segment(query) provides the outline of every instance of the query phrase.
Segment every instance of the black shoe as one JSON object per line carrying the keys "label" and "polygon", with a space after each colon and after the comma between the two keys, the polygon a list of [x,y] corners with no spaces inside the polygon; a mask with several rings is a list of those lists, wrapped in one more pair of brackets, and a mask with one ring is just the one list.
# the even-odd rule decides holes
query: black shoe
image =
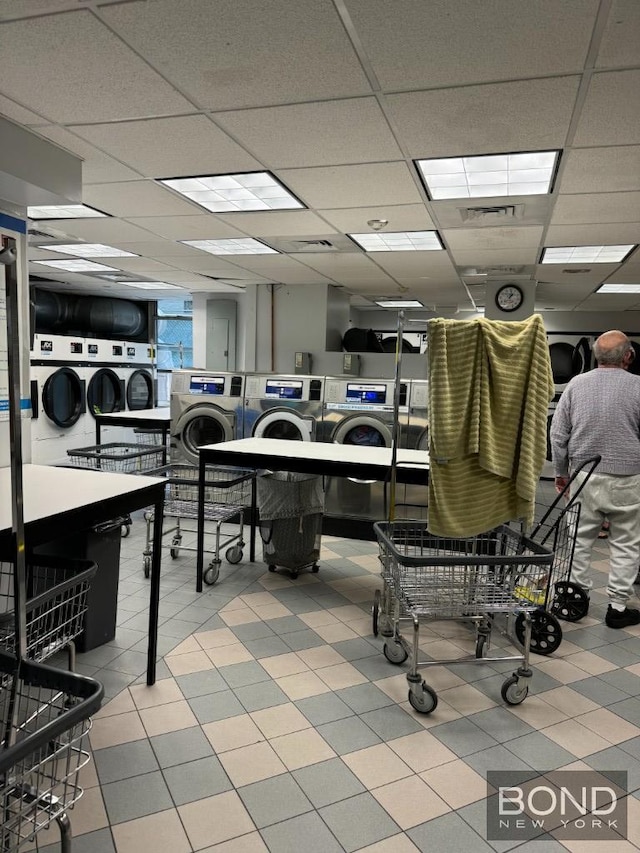
{"label": "black shoe", "polygon": [[605,624],[609,627],[615,629],[623,628],[634,625],[640,624],[640,610],[627,608],[623,611],[616,610],[609,604],[605,619]]}

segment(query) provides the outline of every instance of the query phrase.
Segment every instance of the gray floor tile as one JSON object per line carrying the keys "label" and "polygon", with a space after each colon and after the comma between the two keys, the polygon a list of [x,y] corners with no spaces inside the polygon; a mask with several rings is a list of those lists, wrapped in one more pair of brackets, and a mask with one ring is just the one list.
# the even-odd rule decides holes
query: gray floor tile
{"label": "gray floor tile", "polygon": [[631,696],[640,696],[640,678],[636,675],[630,672],[623,670],[614,670],[599,676],[601,680],[622,691]]}
{"label": "gray floor tile", "polygon": [[245,709],[231,689],[211,694],[207,696],[193,698],[189,700],[190,706],[201,725],[211,722],[220,720],[245,713]]}
{"label": "gray floor tile", "polygon": [[291,650],[281,637],[274,635],[273,636],[252,640],[245,640],[244,645],[253,656],[257,659],[289,653]]}
{"label": "gray floor tile", "polygon": [[126,673],[122,673],[105,669],[99,669],[92,676],[101,682],[104,688],[105,697],[105,701],[116,696],[126,687],[135,681],[135,676]]}
{"label": "gray floor tile", "polygon": [[211,756],[173,766],[164,770],[164,778],[174,801],[177,806],[224,792],[232,789],[233,787],[217,757]]}
{"label": "gray floor tile", "polygon": [[[89,833],[73,837],[73,853],[116,853],[111,832],[109,828],[105,828]],[[59,853],[60,849],[60,842],[40,847],[40,853]],[[44,838],[41,834],[40,839],[40,844],[44,843]],[[56,832],[56,828],[49,834],[53,835]]]}
{"label": "gray floor tile", "polygon": [[213,606],[200,606],[191,604],[182,609],[176,614],[174,614],[177,619],[196,623],[200,625],[209,619],[214,614],[215,610]]}
{"label": "gray floor tile", "polygon": [[[178,639],[185,639],[195,632],[199,630],[201,623],[196,623],[176,618],[165,621],[159,626],[158,633],[161,635],[174,637]],[[127,623],[126,627],[132,627],[131,620]],[[148,616],[147,621],[148,624]]]}
{"label": "gray floor tile", "polygon": [[248,712],[256,711],[287,703],[290,701],[288,696],[284,693],[276,683],[272,681],[267,681],[234,689],[235,694]]}
{"label": "gray floor tile", "polygon": [[576,757],[571,753],[561,747],[555,742],[539,732],[535,732],[510,741],[506,744],[507,748],[533,768],[540,771],[553,770],[575,761]]}
{"label": "gray floor tile", "polygon": [[236,637],[243,643],[251,640],[255,640],[275,636],[274,631],[264,622],[261,621],[242,625],[235,626],[231,628]]}
{"label": "gray floor tile", "polygon": [[386,660],[381,652],[378,656],[374,656],[361,659],[353,660],[351,663],[359,672],[372,681],[388,678],[398,674],[403,671]]}
{"label": "gray floor tile", "polygon": [[632,654],[637,660],[640,656],[640,638],[634,637],[630,637],[615,644],[618,647]]}
{"label": "gray floor tile", "polygon": [[542,836],[533,840],[520,845],[517,849],[517,853],[566,853],[567,848],[551,837]]}
{"label": "gray floor tile", "polygon": [[340,755],[380,743],[381,739],[357,715],[321,725],[316,725],[316,729],[335,751]]}
{"label": "gray floor tile", "polygon": [[291,651],[298,651],[325,645],[325,642],[317,633],[310,629],[282,634],[281,638],[287,645]]}
{"label": "gray floor tile", "polygon": [[480,837],[489,846],[498,853],[503,853],[514,849],[523,842],[517,841],[492,841],[487,839],[487,800],[481,800],[456,811],[458,816],[462,818]]}
{"label": "gray floor tile", "polygon": [[586,650],[595,650],[598,646],[603,646],[607,644],[607,640],[603,637],[595,633],[588,628],[580,628],[575,630],[565,631],[564,635],[566,639]]}
{"label": "gray floor tile", "polygon": [[[347,606],[352,606],[353,602],[341,595],[332,591],[328,594],[323,594],[317,593],[315,591],[308,593],[312,598],[325,609]],[[366,615],[364,611],[362,615]]]}
{"label": "gray floor tile", "polygon": [[278,635],[289,634],[295,632],[306,630],[308,627],[305,622],[304,622],[296,616],[286,616],[274,619],[266,620],[266,624]]}
{"label": "gray floor tile", "polygon": [[160,767],[165,768],[194,761],[213,755],[213,750],[208,740],[198,725],[190,728],[151,737],[151,743]]}
{"label": "gray floor tile", "polygon": [[217,670],[206,670],[206,671],[191,673],[183,676],[179,676],[175,679],[183,694],[187,699],[207,695],[229,689],[228,685]]}
{"label": "gray floor tile", "polygon": [[463,757],[495,746],[497,741],[469,720],[462,718],[430,728],[431,733],[459,756]]}
{"label": "gray floor tile", "polygon": [[334,649],[338,652],[347,660],[352,661],[377,655],[380,653],[371,643],[364,639],[356,639],[343,641],[333,644]]}
{"label": "gray floor tile", "polygon": [[630,792],[640,790],[640,765],[635,757],[628,752],[623,750],[620,746],[614,746],[594,754],[587,756],[583,759],[589,766],[601,771],[606,777],[609,771],[623,770],[627,772],[627,790]]}
{"label": "gray floor tile", "polygon": [[332,692],[295,701],[295,704],[311,723],[315,726],[352,716],[354,712],[337,696]]}
{"label": "gray floor tile", "polygon": [[622,691],[594,676],[589,678],[578,681],[571,684],[571,688],[595,702],[598,705],[605,707],[623,700],[627,699],[628,695]]}
{"label": "gray floor tile", "polygon": [[305,767],[293,772],[293,776],[315,807],[319,808],[362,793],[366,790],[358,779],[340,759],[331,759],[331,760]]}
{"label": "gray floor tile", "polygon": [[336,695],[346,703],[356,713],[360,714],[392,705],[395,705],[394,701],[375,685],[370,683],[346,688],[336,691]]}
{"label": "gray floor tile", "polygon": [[383,741],[387,741],[423,730],[422,725],[400,707],[394,705],[361,714],[361,720],[376,732]]}
{"label": "gray floor tile", "polygon": [[259,829],[281,822],[313,810],[313,806],[294,779],[291,774],[286,773],[282,775],[249,785],[238,789],[238,793],[254,822]]}
{"label": "gray floor tile", "polygon": [[533,728],[503,707],[497,707],[471,715],[468,719],[500,743],[534,732]]}
{"label": "gray floor tile", "polygon": [[284,606],[285,606],[294,614],[306,613],[321,610],[323,606],[308,596],[299,596],[286,598],[282,598],[274,591],[273,595],[276,595]]}
{"label": "gray floor tile", "polygon": [[126,649],[130,648],[140,641],[147,641],[147,631],[139,631],[132,629],[128,629],[124,627],[119,627],[116,631],[116,636],[107,644],[115,648]]}
{"label": "gray floor tile", "polygon": [[502,745],[496,745],[496,746],[470,754],[465,756],[465,762],[480,774],[485,775],[487,771],[498,770],[526,770],[530,769],[529,765],[519,757]]}
{"label": "gray floor tile", "polygon": [[608,661],[615,664],[620,667],[630,666],[638,661],[638,655],[626,649],[622,643],[612,643],[612,644],[601,646],[592,650],[594,654],[596,654]]}
{"label": "gray floor tile", "polygon": [[199,631],[204,631],[215,630],[221,628],[227,627],[225,621],[216,613],[200,625]]}
{"label": "gray floor tile", "polygon": [[149,741],[145,739],[94,751],[93,758],[101,784],[106,784],[139,775],[148,773],[158,769],[158,762]]}
{"label": "gray floor tile", "polygon": [[162,773],[158,771],[102,786],[102,793],[110,823],[115,824],[141,817],[171,808],[173,804],[169,791],[163,778]]}
{"label": "gray floor tile", "polygon": [[[127,673],[136,676],[147,670],[147,657],[146,653],[131,650],[127,650],[104,666],[105,668],[119,672]],[[144,645],[148,645],[145,640]]]}
{"label": "gray floor tile", "polygon": [[348,853],[386,838],[399,832],[399,828],[386,812],[368,792],[319,809],[322,818]]}
{"label": "gray floor tile", "polygon": [[473,851],[473,853],[482,853],[493,850],[464,820],[454,813],[448,813],[411,829],[407,830],[407,835],[423,853],[460,853],[460,851]]}
{"label": "gray floor tile", "polygon": [[233,664],[228,666],[220,667],[218,670],[230,687],[235,688],[271,680],[269,675],[265,669],[256,661],[248,661],[241,663]]}
{"label": "gray floor tile", "polygon": [[100,668],[107,667],[109,663],[118,657],[122,654],[122,650],[118,647],[110,645],[102,645],[89,651],[77,654],[77,659],[79,663]]}
{"label": "gray floor tile", "polygon": [[609,709],[633,724],[640,726],[640,699],[634,697],[628,698],[610,705]]}
{"label": "gray floor tile", "polygon": [[[133,616],[121,624],[122,626],[131,629],[146,631],[148,630],[149,618],[148,614],[139,611]],[[170,632],[166,628],[167,622],[163,622],[159,625],[158,632],[161,634],[167,634]],[[195,626],[191,625],[189,628],[187,633],[183,634],[183,638],[193,632]],[[175,620],[169,620],[170,622]]]}
{"label": "gray floor tile", "polygon": [[299,853],[303,851],[307,853],[344,853],[343,849],[315,811],[311,812],[265,828],[261,830],[261,834],[271,853]]}

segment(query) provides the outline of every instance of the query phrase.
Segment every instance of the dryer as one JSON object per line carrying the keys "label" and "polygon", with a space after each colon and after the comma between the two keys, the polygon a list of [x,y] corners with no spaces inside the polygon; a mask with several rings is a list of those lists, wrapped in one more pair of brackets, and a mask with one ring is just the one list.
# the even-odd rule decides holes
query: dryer
{"label": "dryer", "polygon": [[87,341],[82,338],[42,334],[35,334],[30,359],[32,419],[32,461],[36,464],[56,464],[68,462],[67,449],[88,445],[91,425],[87,416],[86,399],[86,377],[83,366],[87,357],[86,351]]}
{"label": "dryer", "polygon": [[171,426],[171,459],[177,463],[198,464],[198,448],[203,445],[214,444],[243,437],[244,378],[243,374],[193,369],[173,371],[170,404]]}
{"label": "dryer", "polygon": [[551,444],[550,439],[550,431],[552,419],[559,400],[562,394],[556,394],[549,405],[547,421],[547,450],[545,460],[540,477],[543,480],[555,480],[554,468],[552,460]]}
{"label": "dryer", "polygon": [[[408,381],[408,413],[405,446],[410,449],[425,451],[425,462],[428,458],[429,444],[429,381],[413,379]],[[417,518],[426,520],[428,503],[428,486],[397,484],[396,489],[396,517]]]}
{"label": "dryer", "polygon": [[592,350],[593,336],[582,334],[555,332],[549,332],[547,338],[556,394],[561,394],[570,380],[575,376],[590,371],[594,365]]}
{"label": "dryer", "polygon": [[294,375],[248,374],[245,378],[244,405],[244,437],[255,437],[310,441],[317,440],[323,415],[324,377],[299,374]]}
{"label": "dryer", "polygon": [[[394,427],[394,381],[386,379],[369,379],[349,377],[326,377],[325,382],[325,400],[323,409],[322,440],[330,442],[375,447],[391,447]],[[362,519],[369,521],[382,520],[387,516],[388,509],[387,505],[388,489],[384,483],[343,478],[329,478],[326,487],[325,513],[329,515]],[[401,379],[399,393],[398,447],[405,447],[407,439],[409,383]]]}
{"label": "dryer", "polygon": [[[95,427],[94,418],[96,413],[104,414],[124,411],[126,406],[125,400],[126,396],[125,381],[117,374],[116,367],[122,357],[121,344],[112,340],[94,339],[87,339],[87,359],[85,368],[87,380],[87,409],[90,416],[91,430],[95,436]],[[109,428],[102,438],[103,443],[113,440],[124,441],[121,431],[116,428]],[[95,444],[95,439],[90,443]]]}
{"label": "dryer", "polygon": [[153,351],[152,347],[147,343],[123,342],[123,353],[124,357],[119,366],[118,373],[126,381],[126,406],[129,411],[136,411],[153,408],[157,399]]}

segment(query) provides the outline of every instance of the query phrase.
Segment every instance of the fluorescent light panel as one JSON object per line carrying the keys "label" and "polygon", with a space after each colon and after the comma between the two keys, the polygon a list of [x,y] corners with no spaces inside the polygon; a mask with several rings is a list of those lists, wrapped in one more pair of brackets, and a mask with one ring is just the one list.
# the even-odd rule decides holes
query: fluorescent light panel
{"label": "fluorescent light panel", "polygon": [[589,263],[612,263],[621,262],[636,247],[633,245],[611,245],[607,246],[548,247],[543,249],[541,264]]}
{"label": "fluorescent light panel", "polygon": [[417,300],[376,300],[375,304],[381,307],[388,308],[395,308],[399,309],[406,308],[424,308],[424,304]]}
{"label": "fluorescent light panel", "polygon": [[367,252],[410,251],[425,251],[442,250],[443,247],[436,231],[412,231],[410,232],[390,232],[384,233],[376,232],[356,234],[347,234]]}
{"label": "fluorescent light panel", "polygon": [[60,253],[73,255],[77,257],[85,258],[100,257],[139,257],[139,255],[102,244],[81,243],[83,244],[64,244],[54,245],[50,244],[36,247],[36,248]]}
{"label": "fluorescent light panel", "polygon": [[87,205],[82,204],[78,205],[49,205],[27,206],[27,216],[33,220],[56,219],[73,219],[88,218],[107,217],[108,215]]}
{"label": "fluorescent light panel", "polygon": [[422,175],[431,198],[435,200],[462,198],[549,194],[559,154],[559,150],[534,152],[416,160],[417,165]]}
{"label": "fluorescent light panel", "polygon": [[84,259],[67,259],[69,260],[33,261],[33,263],[60,270],[72,272],[118,272],[117,268],[112,267]]}
{"label": "fluorescent light panel", "polygon": [[640,293],[640,284],[602,284],[596,291],[596,293],[618,293],[627,294]]}
{"label": "fluorescent light panel", "polygon": [[183,290],[185,288],[169,283],[157,281],[121,281],[117,283],[131,287],[150,290],[177,289]]}
{"label": "fluorescent light panel", "polygon": [[238,238],[234,239],[202,240],[184,240],[179,242],[215,255],[244,255],[267,254],[279,254],[276,250],[253,238]]}
{"label": "fluorescent light panel", "polygon": [[159,182],[198,204],[213,213],[230,212],[262,211],[305,208],[303,204],[299,201],[273,176],[267,172],[257,172],[182,178],[159,179]]}

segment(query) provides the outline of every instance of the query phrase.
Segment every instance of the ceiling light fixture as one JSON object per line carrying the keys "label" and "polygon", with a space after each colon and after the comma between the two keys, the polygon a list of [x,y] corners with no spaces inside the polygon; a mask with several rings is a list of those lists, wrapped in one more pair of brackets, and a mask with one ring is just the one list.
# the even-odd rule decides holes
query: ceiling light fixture
{"label": "ceiling light fixture", "polygon": [[409,232],[365,233],[347,235],[367,252],[412,251],[425,251],[442,250],[443,246],[436,231],[413,231]]}
{"label": "ceiling light fixture", "polygon": [[45,205],[27,206],[27,214],[28,218],[34,220],[57,219],[72,219],[91,218],[108,217],[109,215],[88,205],[81,204],[79,205]]}
{"label": "ceiling light fixture", "polygon": [[417,300],[375,300],[375,304],[381,307],[386,308],[404,309],[405,308],[423,308],[425,307],[423,303]]}
{"label": "ceiling light fixture", "polygon": [[252,238],[237,238],[233,239],[205,240],[183,240],[178,242],[182,243],[215,255],[244,255],[267,254],[279,254],[276,250],[256,239]]}
{"label": "ceiling light fixture", "polygon": [[33,263],[59,270],[71,272],[118,272],[117,268],[83,259],[67,259],[69,260],[33,261]]}
{"label": "ceiling light fixture", "polygon": [[50,244],[38,246],[36,248],[49,251],[72,255],[82,258],[105,257],[139,257],[139,255],[109,246],[102,244],[81,243],[79,244]]}
{"label": "ceiling light fixture", "polygon": [[543,249],[541,260],[541,264],[590,263],[618,263],[624,260],[637,247],[634,245],[610,245],[604,246],[551,247]]}
{"label": "ceiling light fixture", "polygon": [[177,285],[159,281],[121,281],[117,283],[131,287],[150,290],[178,289],[182,290],[183,288]]}
{"label": "ceiling light fixture", "polygon": [[533,195],[550,193],[559,160],[560,150],[498,154],[448,158],[420,159],[415,161],[431,200],[463,198]]}
{"label": "ceiling light fixture", "polygon": [[599,293],[617,293],[619,294],[640,293],[640,284],[611,284],[603,284],[594,292]]}
{"label": "ceiling light fixture", "polygon": [[159,183],[173,190],[211,212],[217,213],[300,209],[306,207],[291,192],[269,172],[253,172],[192,177],[157,179]]}

